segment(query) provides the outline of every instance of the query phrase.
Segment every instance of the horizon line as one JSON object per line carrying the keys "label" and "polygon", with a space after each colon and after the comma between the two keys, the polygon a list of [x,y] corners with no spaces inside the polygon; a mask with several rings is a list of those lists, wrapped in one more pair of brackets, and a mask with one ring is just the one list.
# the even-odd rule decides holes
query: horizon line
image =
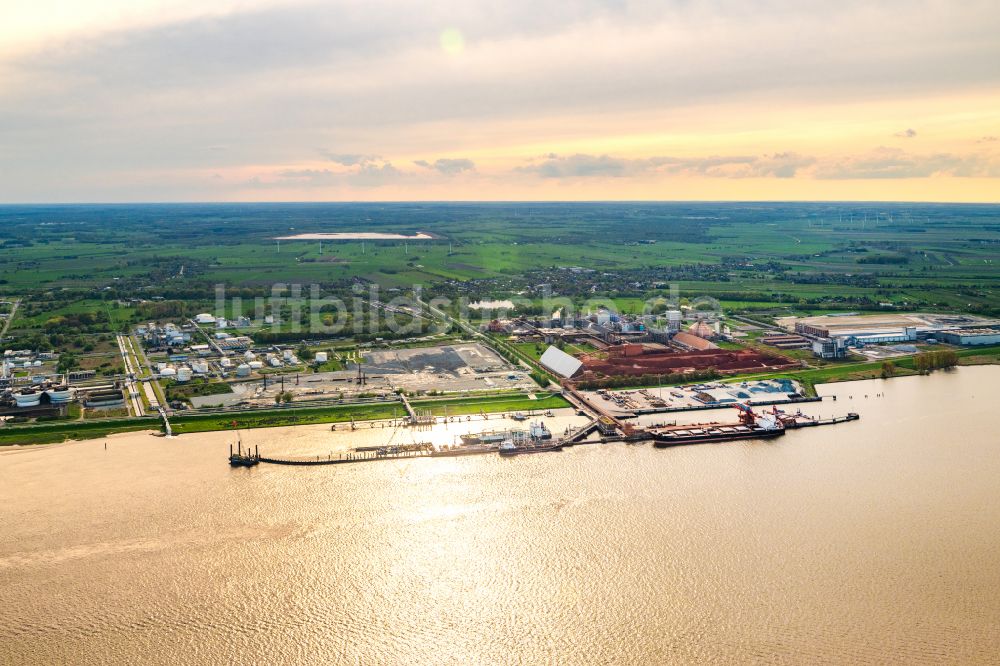
{"label": "horizon line", "polygon": [[196,205],[350,205],[453,204],[672,204],[878,204],[1000,206],[1000,201],[908,200],[876,199],[578,199],[447,199],[425,200],[418,199],[380,200],[360,200],[237,200],[231,201],[217,200],[163,201],[149,200],[133,201],[50,201],[0,202],[0,207],[63,206]]}

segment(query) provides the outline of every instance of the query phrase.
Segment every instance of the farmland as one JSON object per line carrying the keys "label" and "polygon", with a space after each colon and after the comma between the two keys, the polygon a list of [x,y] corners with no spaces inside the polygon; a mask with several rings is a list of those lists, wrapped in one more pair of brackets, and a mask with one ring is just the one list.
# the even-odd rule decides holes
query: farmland
{"label": "farmland", "polygon": [[[510,293],[562,267],[585,266],[605,283],[600,294],[618,299],[649,297],[656,282],[675,282],[684,294],[707,295],[741,308],[764,309],[776,304],[822,306],[825,300],[952,308],[995,313],[1000,309],[995,262],[1000,256],[1000,207],[984,205],[818,204],[311,204],[0,207],[0,287],[5,295],[48,295],[49,303],[31,304],[22,324],[31,328],[62,314],[102,310],[101,302],[125,295],[147,295],[210,302],[215,284],[262,294],[274,283],[320,284],[331,289],[346,288],[360,280],[388,289],[421,285],[471,293]],[[436,239],[419,241],[274,241],[277,234],[347,232],[361,228],[394,233],[432,232]],[[57,297],[62,290],[78,296],[77,301]]]}

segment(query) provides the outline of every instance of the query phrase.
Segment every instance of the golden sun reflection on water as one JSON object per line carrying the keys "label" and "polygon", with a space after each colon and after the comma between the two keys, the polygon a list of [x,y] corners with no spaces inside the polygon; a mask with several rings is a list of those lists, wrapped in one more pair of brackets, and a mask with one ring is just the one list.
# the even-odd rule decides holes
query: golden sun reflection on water
{"label": "golden sun reflection on water", "polygon": [[[230,469],[224,460],[234,433],[210,433],[171,440],[135,433],[87,443],[0,451],[0,663],[34,664],[417,663],[993,663],[1000,647],[999,614],[1000,457],[995,452],[993,397],[1000,388],[1000,368],[964,368],[954,373],[821,387],[839,397],[807,408],[815,413],[861,412],[859,423],[791,432],[779,440],[657,450],[647,445],[578,446],[556,453],[502,459],[498,455],[389,461],[327,467]],[[309,455],[381,441],[388,429],[331,432],[328,425],[245,432],[243,440],[275,455]],[[410,436],[450,442],[456,434],[484,425],[464,422]],[[545,420],[555,433],[579,419],[570,413]]]}

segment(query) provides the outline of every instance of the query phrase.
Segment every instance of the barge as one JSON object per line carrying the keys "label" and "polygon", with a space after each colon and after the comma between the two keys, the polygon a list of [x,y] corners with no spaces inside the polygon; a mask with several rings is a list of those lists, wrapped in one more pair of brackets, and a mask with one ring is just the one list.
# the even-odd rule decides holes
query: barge
{"label": "barge", "polygon": [[740,424],[708,423],[650,429],[649,433],[655,447],[662,448],[678,445],[721,442],[748,439],[773,439],[784,435],[787,430],[843,423],[858,420],[859,414],[852,412],[846,415],[824,419],[804,415],[800,410],[794,414],[787,413],[773,406],[770,413],[756,415],[749,404],[736,403],[732,406],[740,411]]}
{"label": "barge", "polygon": [[734,405],[740,412],[740,424],[711,423],[675,426],[653,430],[650,433],[655,447],[662,448],[679,445],[722,442],[746,439],[771,439],[785,435],[785,424],[773,414],[756,415],[750,406],[739,403]]}

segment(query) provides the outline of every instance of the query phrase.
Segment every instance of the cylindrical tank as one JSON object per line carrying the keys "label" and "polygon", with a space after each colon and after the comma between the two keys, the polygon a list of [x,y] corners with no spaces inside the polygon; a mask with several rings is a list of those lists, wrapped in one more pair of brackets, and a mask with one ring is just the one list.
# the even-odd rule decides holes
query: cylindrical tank
{"label": "cylindrical tank", "polygon": [[160,375],[163,377],[174,377],[177,375],[177,371],[173,368],[167,367],[160,370]]}
{"label": "cylindrical tank", "polygon": [[249,363],[249,365],[251,369],[259,369],[263,368],[263,363],[259,361],[253,361]]}
{"label": "cylindrical tank", "polygon": [[182,367],[177,370],[176,378],[178,382],[186,382],[190,380],[192,376],[192,370],[187,367]]}
{"label": "cylindrical tank", "polygon": [[236,369],[236,375],[239,377],[245,377],[250,375],[251,371],[251,366],[247,364],[240,364]]}
{"label": "cylindrical tank", "polygon": [[31,389],[26,389],[15,393],[13,395],[17,407],[30,407],[39,406],[42,393]]}
{"label": "cylindrical tank", "polygon": [[72,397],[72,390],[67,386],[63,385],[49,389],[47,392],[52,404],[63,404],[71,401]]}
{"label": "cylindrical tank", "polygon": [[285,361],[289,361],[292,359],[293,355],[293,351],[290,349],[285,349],[287,350],[283,350],[283,358]]}
{"label": "cylindrical tank", "polygon": [[253,352],[248,350],[244,354],[244,359],[249,362],[255,360],[256,356]]}
{"label": "cylindrical tank", "polygon": [[323,351],[315,353],[315,361],[318,363],[326,363],[328,360],[328,356],[327,352],[321,352]]}

